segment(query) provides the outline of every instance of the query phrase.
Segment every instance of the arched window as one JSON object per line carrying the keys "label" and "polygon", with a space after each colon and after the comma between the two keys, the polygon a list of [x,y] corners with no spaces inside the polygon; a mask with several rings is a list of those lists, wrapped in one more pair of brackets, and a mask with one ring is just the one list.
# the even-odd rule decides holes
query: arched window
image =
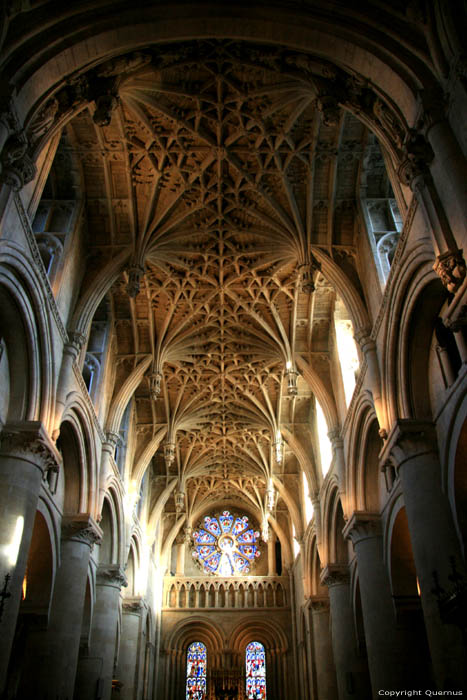
{"label": "arched window", "polygon": [[266,696],[266,663],[264,646],[260,643],[255,641],[249,644],[246,648],[246,699],[265,700]]}
{"label": "arched window", "polygon": [[205,700],[206,696],[206,680],[207,658],[207,653],[205,645],[200,642],[194,642],[188,647],[187,656],[186,689],[186,700]]}

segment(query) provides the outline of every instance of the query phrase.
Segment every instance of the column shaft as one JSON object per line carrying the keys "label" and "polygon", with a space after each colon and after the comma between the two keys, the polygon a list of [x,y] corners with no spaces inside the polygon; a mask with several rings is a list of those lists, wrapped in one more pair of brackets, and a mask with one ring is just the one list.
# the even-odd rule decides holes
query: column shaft
{"label": "column shaft", "polygon": [[331,639],[330,618],[330,611],[329,600],[316,600],[310,599],[314,660],[315,674],[318,700],[329,698],[331,700],[337,697],[337,686]]}
{"label": "column shaft", "polygon": [[[88,514],[62,519],[61,564],[56,576],[47,636],[47,652],[50,660],[44,667],[40,675],[39,684],[44,694],[62,700],[73,697],[79,650],[90,553],[94,543],[100,541],[102,534],[100,529]],[[37,688],[37,678],[33,683]]]}
{"label": "column shaft", "polygon": [[322,579],[329,588],[332,643],[339,700],[371,700],[371,691],[366,660],[358,656],[356,647],[350,588],[348,574],[343,573],[340,567],[336,568],[328,566],[323,572]]}
{"label": "column shaft", "polygon": [[398,465],[406,508],[409,530],[421,595],[421,599],[429,645],[436,681],[440,689],[466,689],[465,666],[465,652],[460,633],[454,624],[446,624],[442,622],[437,598],[435,592],[434,572],[438,578],[441,587],[448,591],[452,589],[451,574],[451,559],[455,560],[460,573],[464,574],[460,547],[449,503],[441,487],[441,470],[437,452],[435,432],[432,424],[407,419],[398,422],[391,434],[381,456],[384,462],[390,454]]}
{"label": "column shaft", "polygon": [[117,674],[118,680],[123,683],[120,693],[122,700],[133,700],[138,697],[139,689],[139,669],[143,659],[141,659],[141,625],[143,609],[141,599],[128,599],[123,602],[122,628],[121,641]]}
{"label": "column shaft", "polygon": [[57,469],[61,458],[39,422],[5,424],[1,436],[0,476],[0,587],[6,582],[9,597],[5,599],[2,620],[2,633],[0,637],[0,693],[4,688],[13,639],[15,634],[18,613],[22,597],[22,588],[32,536],[41,483],[45,470],[52,468]]}
{"label": "column shaft", "polygon": [[406,643],[402,632],[396,629],[395,613],[389,579],[384,562],[383,543],[380,526],[379,517],[371,513],[354,513],[343,532],[353,541],[356,554],[361,601],[369,670],[374,696],[380,689],[387,688],[401,690],[408,688],[415,680],[413,669],[416,667],[416,662],[410,663],[412,652]]}
{"label": "column shaft", "polygon": [[74,700],[89,700],[89,698],[95,698],[99,700],[110,700],[113,676],[117,629],[119,610],[120,590],[122,585],[126,585],[126,579],[122,571],[118,566],[104,565],[98,569],[96,588],[96,602],[94,608],[91,635],[91,647],[89,656],[83,658],[79,665]]}

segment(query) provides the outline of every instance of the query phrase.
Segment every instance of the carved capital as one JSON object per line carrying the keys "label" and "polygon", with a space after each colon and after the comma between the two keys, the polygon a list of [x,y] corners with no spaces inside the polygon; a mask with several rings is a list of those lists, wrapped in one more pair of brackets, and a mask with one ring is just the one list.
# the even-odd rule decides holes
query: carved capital
{"label": "carved capital", "polygon": [[322,121],[325,126],[335,126],[339,123],[341,112],[337,98],[333,95],[320,95],[317,99],[317,107],[322,116]]}
{"label": "carved capital", "polygon": [[329,611],[330,605],[329,597],[310,596],[307,601],[307,606],[311,609],[312,613],[317,614]]}
{"label": "carved capital", "polygon": [[334,450],[343,449],[343,440],[341,436],[341,431],[337,428],[331,429],[328,433],[328,437],[331,443]]}
{"label": "carved capital", "polygon": [[343,534],[346,539],[351,539],[354,546],[366,539],[374,538],[381,535],[381,524],[379,515],[375,513],[359,511],[355,511],[349,519],[343,531]]}
{"label": "carved capital", "polygon": [[85,544],[92,550],[95,544],[101,544],[103,534],[101,529],[89,514],[85,513],[69,516],[62,517],[62,537],[63,539]]}
{"label": "carved capital", "polygon": [[412,187],[417,177],[429,175],[429,166],[433,159],[434,153],[430,145],[422,134],[414,130],[411,130],[403,146],[401,162],[398,169],[398,176],[403,184]]}
{"label": "carved capital", "polygon": [[128,268],[128,282],[126,288],[127,293],[130,298],[135,298],[139,294],[141,281],[145,271],[142,265],[135,264]]}
{"label": "carved capital", "polygon": [[375,350],[376,347],[375,342],[371,337],[371,329],[367,327],[363,327],[354,332],[354,338],[364,354],[368,353],[367,352]]}
{"label": "carved capital", "polygon": [[0,438],[0,454],[6,456],[12,456],[32,463],[45,473],[51,470],[58,472],[63,459],[41,423],[37,421],[30,422],[25,422],[9,423],[4,426]]}
{"label": "carved capital", "polygon": [[329,588],[336,586],[349,584],[350,580],[350,575],[348,567],[343,565],[330,564],[323,569],[320,579],[322,584],[326,585]]}
{"label": "carved capital", "polygon": [[36,168],[31,158],[27,152],[28,146],[28,141],[23,133],[19,132],[10,136],[4,145],[1,156],[2,171],[1,174],[1,180],[15,191],[18,191],[35,177],[36,172]]}
{"label": "carved capital", "polygon": [[455,294],[461,285],[465,278],[467,269],[462,250],[447,251],[438,256],[433,268],[437,275],[440,277],[441,281],[448,291]]}
{"label": "carved capital", "polygon": [[122,608],[124,614],[135,614],[140,615],[144,609],[144,602],[141,596],[137,597],[131,598],[125,598],[122,602]]}
{"label": "carved capital", "polygon": [[123,587],[127,587],[128,584],[126,576],[122,568],[117,565],[102,565],[98,567],[97,576],[97,585],[114,587],[120,589]]}
{"label": "carved capital", "polygon": [[389,459],[391,464],[398,468],[405,462],[409,460],[429,453],[436,452],[437,448],[437,442],[435,429],[433,423],[426,421],[421,421],[410,419],[403,419],[396,421],[380,454],[380,464],[385,465]]}
{"label": "carved capital", "polygon": [[86,335],[80,331],[72,330],[68,330],[69,343],[67,344],[69,349],[77,356],[83,347],[86,342]]}
{"label": "carved capital", "polygon": [[121,439],[119,434],[112,431],[105,432],[106,442],[105,444],[112,452],[113,453],[120,442]]}

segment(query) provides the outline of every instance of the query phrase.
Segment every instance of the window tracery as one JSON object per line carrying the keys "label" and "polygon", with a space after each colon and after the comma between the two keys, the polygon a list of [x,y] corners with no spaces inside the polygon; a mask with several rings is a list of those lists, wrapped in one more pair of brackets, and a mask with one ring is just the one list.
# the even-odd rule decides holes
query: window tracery
{"label": "window tracery", "polygon": [[259,537],[259,532],[250,527],[247,515],[235,516],[228,511],[224,511],[220,516],[212,517],[208,516],[204,517],[204,525],[193,532],[193,538],[195,545],[192,552],[193,557],[198,561],[205,572],[221,576],[233,576],[246,574],[250,571],[250,567],[260,554],[257,544]]}

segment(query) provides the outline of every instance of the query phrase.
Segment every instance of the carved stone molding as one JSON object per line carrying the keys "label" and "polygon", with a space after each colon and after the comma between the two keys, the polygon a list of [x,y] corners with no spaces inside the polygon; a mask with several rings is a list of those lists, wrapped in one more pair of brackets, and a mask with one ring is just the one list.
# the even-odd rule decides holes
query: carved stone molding
{"label": "carved stone molding", "polygon": [[380,454],[380,464],[385,465],[389,459],[393,465],[398,468],[405,462],[416,457],[435,452],[437,451],[437,441],[435,428],[432,422],[426,421],[420,421],[413,419],[401,419],[396,421]]}
{"label": "carved stone molding", "polygon": [[101,529],[89,514],[84,513],[70,516],[64,516],[62,519],[62,538],[68,540],[83,543],[89,546],[92,551],[95,544],[101,544],[103,534]]}
{"label": "carved stone molding", "polygon": [[433,268],[436,273],[447,290],[453,294],[457,292],[466,277],[467,269],[462,250],[450,251],[443,253],[438,256]]}
{"label": "carved stone molding", "polygon": [[33,421],[29,422],[18,422],[5,424],[0,435],[0,456],[10,456],[27,461],[31,462],[40,469],[44,474],[51,470],[58,472],[62,462],[61,456],[57,449],[45,430],[42,424],[38,421]]}
{"label": "carved stone molding", "polygon": [[355,547],[358,544],[363,540],[380,536],[382,531],[381,527],[380,516],[376,513],[360,511],[355,511],[349,519],[343,531],[343,534],[346,539],[350,539]]}
{"label": "carved stone molding", "polygon": [[350,580],[350,573],[348,567],[343,565],[330,564],[323,569],[320,577],[321,583],[325,585],[329,588],[336,586],[349,584]]}
{"label": "carved stone molding", "polygon": [[97,585],[114,587],[120,589],[123,587],[127,587],[128,583],[126,576],[122,568],[117,565],[100,565],[97,571]]}

